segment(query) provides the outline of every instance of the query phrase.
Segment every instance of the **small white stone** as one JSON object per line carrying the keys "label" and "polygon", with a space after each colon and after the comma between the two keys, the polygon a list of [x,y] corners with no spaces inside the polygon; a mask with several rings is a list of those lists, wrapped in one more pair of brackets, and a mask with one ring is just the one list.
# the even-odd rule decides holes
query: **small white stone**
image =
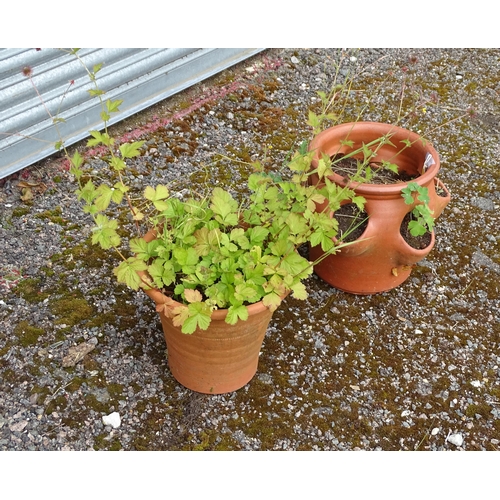
{"label": "small white stone", "polygon": [[423,334],[423,331],[419,329],[416,329],[414,332],[414,333],[419,335]]}
{"label": "small white stone", "polygon": [[17,422],[11,425],[10,425],[9,429],[13,432],[22,432],[27,425],[28,425],[28,421],[24,420],[26,421],[23,421]]}
{"label": "small white stone", "polygon": [[356,62],[357,60],[357,58],[355,56],[351,56],[350,59],[351,62]]}
{"label": "small white stone", "polygon": [[401,413],[401,417],[405,417],[410,415],[411,413],[411,411],[409,410],[405,410]]}
{"label": "small white stone", "polygon": [[447,437],[447,441],[454,445],[458,447],[462,445],[464,440],[462,434],[458,433],[454,434],[452,434]]}
{"label": "small white stone", "polygon": [[478,380],[471,381],[471,383],[472,386],[477,388],[481,386],[481,382]]}
{"label": "small white stone", "polygon": [[460,80],[463,79],[463,76],[458,74],[456,76],[456,80]]}
{"label": "small white stone", "polygon": [[431,432],[431,435],[435,436],[436,435],[439,433],[440,429],[436,427],[437,428],[433,428]]}
{"label": "small white stone", "polygon": [[291,61],[293,64],[297,64],[299,63],[299,59],[297,57],[293,56],[291,57]]}
{"label": "small white stone", "polygon": [[113,427],[115,429],[121,426],[121,420],[120,416],[118,412],[114,412],[110,414],[102,417],[102,422],[103,420],[104,425],[109,425]]}

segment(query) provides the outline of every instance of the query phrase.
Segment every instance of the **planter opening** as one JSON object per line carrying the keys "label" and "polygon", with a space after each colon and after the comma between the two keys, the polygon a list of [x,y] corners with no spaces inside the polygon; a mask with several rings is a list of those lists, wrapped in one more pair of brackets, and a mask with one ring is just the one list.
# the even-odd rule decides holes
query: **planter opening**
{"label": "planter opening", "polygon": [[368,215],[366,211],[362,211],[353,203],[349,203],[344,205],[334,213],[334,218],[339,222],[338,233],[338,237],[339,241],[348,242],[353,242],[360,238],[368,226]]}
{"label": "planter opening", "polygon": [[426,248],[431,244],[432,239],[432,235],[429,231],[423,235],[419,236],[414,236],[410,233],[408,225],[413,217],[411,211],[405,215],[402,221],[400,227],[400,234],[409,246],[418,250],[422,250]]}

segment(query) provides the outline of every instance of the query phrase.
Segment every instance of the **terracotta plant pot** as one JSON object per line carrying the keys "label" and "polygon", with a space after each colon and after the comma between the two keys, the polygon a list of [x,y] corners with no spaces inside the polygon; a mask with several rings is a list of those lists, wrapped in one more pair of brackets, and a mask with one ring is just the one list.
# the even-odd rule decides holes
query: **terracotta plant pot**
{"label": "terracotta plant pot", "polygon": [[[351,183],[350,187],[359,195],[366,199],[365,210],[368,215],[368,224],[365,230],[355,243],[342,249],[336,254],[327,257],[314,267],[315,273],[334,287],[347,292],[357,294],[371,294],[389,290],[401,284],[409,277],[412,267],[429,254],[435,244],[435,236],[432,232],[430,244],[424,249],[416,249],[410,246],[401,235],[400,229],[404,218],[415,206],[404,203],[401,190],[407,186],[409,182],[400,182],[395,184],[371,184]],[[387,160],[397,164],[400,170],[410,175],[419,175],[412,181],[428,188],[430,200],[429,206],[434,212],[432,217],[437,218],[450,200],[450,193],[436,177],[440,167],[439,155],[429,142],[424,143],[417,134],[401,128],[377,122],[358,122],[343,124],[327,129],[316,136],[310,144],[309,150],[317,152],[311,168],[316,168],[318,160],[323,152],[331,156],[338,154],[345,154],[389,133],[393,134],[391,138],[393,146],[386,144],[379,149],[374,161]],[[345,186],[348,181],[337,173],[329,178],[338,185]],[[312,247],[310,251],[310,260],[315,260],[323,254],[320,247]],[[402,140],[408,140],[413,144],[395,156],[403,146]],[[311,184],[317,184],[319,178],[314,173],[310,178]],[[342,143],[346,140],[355,142],[352,148]],[[437,194],[436,187],[442,192],[442,196]],[[424,170],[424,164],[428,165]]]}
{"label": "terracotta plant pot", "polygon": [[[171,320],[163,312],[159,313],[167,346],[168,365],[174,378],[185,387],[197,392],[209,394],[220,394],[235,391],[247,384],[256,375],[260,351],[267,328],[273,313],[260,302],[248,306],[249,318],[245,321],[238,321],[235,326],[225,323],[227,309],[213,311],[209,328],[204,331],[198,329],[192,334],[183,334],[180,327],[174,326]],[[144,292],[158,304],[162,304],[166,301],[164,294],[155,288]],[[148,241],[154,240],[154,233],[150,231],[144,238]]]}

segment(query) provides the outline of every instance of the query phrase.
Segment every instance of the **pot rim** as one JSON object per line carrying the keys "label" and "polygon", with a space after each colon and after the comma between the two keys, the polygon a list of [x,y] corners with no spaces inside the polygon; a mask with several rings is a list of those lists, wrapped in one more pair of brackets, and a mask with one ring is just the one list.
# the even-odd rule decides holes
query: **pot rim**
{"label": "pot rim", "polygon": [[412,181],[395,183],[393,184],[346,183],[341,175],[335,173],[328,178],[342,187],[348,186],[360,194],[376,194],[391,195],[400,194],[402,189],[410,182],[416,182],[420,185],[425,185],[431,182],[438,172],[440,168],[440,161],[438,153],[428,140],[425,145],[421,142],[421,135],[407,129],[382,122],[360,121],[340,124],[326,129],[315,136],[309,145],[309,151],[316,151],[312,163],[312,167],[315,168],[319,159],[319,146],[328,138],[332,135],[344,139],[348,138],[350,133],[355,129],[361,129],[369,131],[378,136],[382,136],[392,131],[396,134],[410,140],[414,144],[420,143],[419,149],[426,153],[430,153],[435,163],[426,169],[427,170]]}

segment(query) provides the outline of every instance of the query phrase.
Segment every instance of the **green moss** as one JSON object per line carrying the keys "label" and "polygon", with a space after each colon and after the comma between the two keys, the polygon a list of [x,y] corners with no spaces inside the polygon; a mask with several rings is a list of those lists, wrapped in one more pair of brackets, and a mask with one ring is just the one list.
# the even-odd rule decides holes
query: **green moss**
{"label": "green moss", "polygon": [[60,394],[54,398],[49,401],[46,406],[45,411],[46,414],[49,415],[55,411],[60,411],[65,410],[68,405],[68,401],[64,395]]}
{"label": "green moss", "polygon": [[40,278],[28,278],[23,280],[13,289],[13,293],[18,296],[31,303],[37,303],[42,301],[51,295],[47,292],[42,292],[40,291],[42,279]]}
{"label": "green moss", "polygon": [[82,359],[82,364],[86,371],[90,372],[92,371],[96,371],[100,372],[101,370],[101,366],[91,357],[93,356],[85,356],[83,360]]}
{"label": "green moss", "polygon": [[185,451],[234,451],[240,449],[240,445],[227,434],[220,435],[216,430],[210,429],[204,429],[197,436],[191,435],[187,438],[187,442],[181,449]]}
{"label": "green moss", "polygon": [[465,412],[466,416],[471,418],[475,416],[476,414],[480,415],[485,418],[489,418],[491,417],[491,413],[492,407],[486,403],[482,403],[480,404],[470,404],[467,408]]}
{"label": "green moss", "polygon": [[38,394],[37,403],[39,404],[43,404],[46,399],[49,395],[50,393],[49,389],[45,386],[42,386],[34,385],[30,392],[32,393],[30,394]]}
{"label": "green moss", "polygon": [[17,381],[17,377],[15,372],[11,368],[4,370],[2,374],[2,379],[6,382],[10,382],[12,383]]}
{"label": "green moss", "polygon": [[70,392],[74,392],[80,389],[82,385],[85,381],[85,379],[81,377],[74,377],[69,384],[65,386],[66,391]]}
{"label": "green moss", "polygon": [[52,268],[46,267],[42,267],[40,270],[45,273],[46,276],[49,277],[53,276],[55,273]]}
{"label": "green moss", "polygon": [[48,210],[41,213],[35,215],[36,218],[50,221],[51,222],[62,226],[67,224],[67,220],[62,217],[62,210],[60,206],[56,206],[53,210]]}
{"label": "green moss", "polygon": [[110,251],[103,250],[100,246],[92,244],[90,237],[82,243],[71,247],[58,254],[52,256],[50,260],[54,263],[61,263],[68,267],[74,268],[77,262],[81,262],[85,267],[94,268],[99,268],[103,266],[103,263],[109,260],[111,255]]}
{"label": "green moss", "polygon": [[40,336],[45,333],[43,329],[35,327],[31,325],[26,321],[22,321],[14,328],[14,334],[18,339],[20,344],[24,347],[36,344]]}
{"label": "green moss", "polygon": [[85,406],[87,406],[92,409],[98,413],[107,413],[109,408],[109,407],[108,403],[103,403],[97,400],[96,396],[93,394],[86,394],[84,397],[85,402]]}
{"label": "green moss", "polygon": [[112,399],[117,400],[123,394],[124,386],[121,384],[113,383],[111,383],[106,386],[111,398]]}
{"label": "green moss", "polygon": [[12,212],[12,216],[15,217],[21,217],[30,213],[31,212],[31,208],[29,207],[16,207]]}
{"label": "green moss", "polygon": [[112,451],[118,451],[122,450],[122,446],[120,442],[117,438],[111,440],[107,434],[103,433],[95,437],[94,442],[93,448],[97,451],[101,450]]}
{"label": "green moss", "polygon": [[64,324],[68,326],[73,326],[92,317],[94,313],[92,308],[84,298],[83,298],[69,296],[51,301],[49,305],[52,313],[58,317],[55,323],[58,324]]}

